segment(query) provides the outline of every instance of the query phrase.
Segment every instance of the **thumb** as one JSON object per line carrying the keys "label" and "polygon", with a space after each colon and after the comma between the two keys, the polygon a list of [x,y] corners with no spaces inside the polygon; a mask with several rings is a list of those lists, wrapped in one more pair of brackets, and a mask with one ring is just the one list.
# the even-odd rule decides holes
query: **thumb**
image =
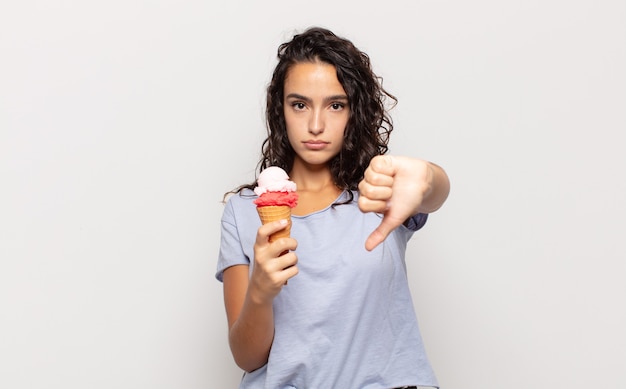
{"label": "thumb", "polygon": [[370,234],[365,243],[366,250],[371,251],[387,238],[388,235],[396,228],[401,225],[405,221],[399,219],[388,213],[386,213],[383,218],[379,226]]}

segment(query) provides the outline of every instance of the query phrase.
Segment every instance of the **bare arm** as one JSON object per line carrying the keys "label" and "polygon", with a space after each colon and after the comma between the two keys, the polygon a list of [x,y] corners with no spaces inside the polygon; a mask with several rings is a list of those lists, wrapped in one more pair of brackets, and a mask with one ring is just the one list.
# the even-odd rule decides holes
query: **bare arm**
{"label": "bare arm", "polygon": [[241,265],[231,267],[225,270],[223,276],[224,296],[229,328],[229,344],[237,365],[245,371],[252,371],[264,365],[267,361],[274,335],[273,310],[271,304],[252,301],[247,297],[248,281],[248,266]]}
{"label": "bare arm", "polygon": [[297,261],[295,253],[291,252],[278,256],[286,250],[295,250],[297,242],[290,238],[284,238],[270,244],[267,237],[271,234],[285,227],[278,222],[271,222],[259,228],[254,249],[255,255],[255,263],[251,277],[247,265],[233,266],[225,270],[223,275],[224,297],[229,329],[229,342],[232,354],[238,366],[244,370],[250,372],[259,368],[267,363],[274,335],[274,320],[272,303],[274,298],[280,291],[284,285],[286,280],[294,276],[298,271],[295,265]]}

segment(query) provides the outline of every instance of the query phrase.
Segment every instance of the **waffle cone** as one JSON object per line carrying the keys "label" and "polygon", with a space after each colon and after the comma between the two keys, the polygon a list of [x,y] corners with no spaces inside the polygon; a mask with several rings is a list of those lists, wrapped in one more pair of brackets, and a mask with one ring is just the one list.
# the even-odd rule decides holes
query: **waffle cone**
{"label": "waffle cone", "polygon": [[262,224],[266,224],[273,221],[284,219],[288,220],[287,227],[269,236],[269,241],[271,242],[284,237],[290,237],[291,221],[291,207],[284,205],[286,206],[265,206],[257,207],[257,211],[261,220]]}

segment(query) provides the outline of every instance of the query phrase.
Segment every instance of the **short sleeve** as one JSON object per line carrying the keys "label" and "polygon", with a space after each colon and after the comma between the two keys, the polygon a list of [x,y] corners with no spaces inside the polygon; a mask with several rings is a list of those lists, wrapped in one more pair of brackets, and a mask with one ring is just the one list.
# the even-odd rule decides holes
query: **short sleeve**
{"label": "short sleeve", "polygon": [[217,270],[215,276],[218,281],[223,281],[223,273],[226,268],[236,265],[250,265],[250,260],[243,250],[233,204],[230,200],[226,205],[221,220],[221,235],[220,248],[218,257]]}
{"label": "short sleeve", "polygon": [[425,224],[428,218],[428,214],[423,213],[419,213],[411,217],[405,222],[405,226],[409,229],[413,231],[416,231],[422,228]]}

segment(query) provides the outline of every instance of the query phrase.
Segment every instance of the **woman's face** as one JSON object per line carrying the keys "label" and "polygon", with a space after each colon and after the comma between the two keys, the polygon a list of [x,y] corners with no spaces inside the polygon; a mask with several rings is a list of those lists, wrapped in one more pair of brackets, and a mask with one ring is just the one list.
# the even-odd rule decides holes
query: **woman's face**
{"label": "woman's face", "polygon": [[319,165],[326,164],[341,151],[343,141],[343,137],[350,113],[347,95],[337,78],[335,67],[328,64],[319,62],[307,63],[294,64],[287,72],[284,84],[284,114],[289,141],[296,154],[295,159],[310,165]]}

